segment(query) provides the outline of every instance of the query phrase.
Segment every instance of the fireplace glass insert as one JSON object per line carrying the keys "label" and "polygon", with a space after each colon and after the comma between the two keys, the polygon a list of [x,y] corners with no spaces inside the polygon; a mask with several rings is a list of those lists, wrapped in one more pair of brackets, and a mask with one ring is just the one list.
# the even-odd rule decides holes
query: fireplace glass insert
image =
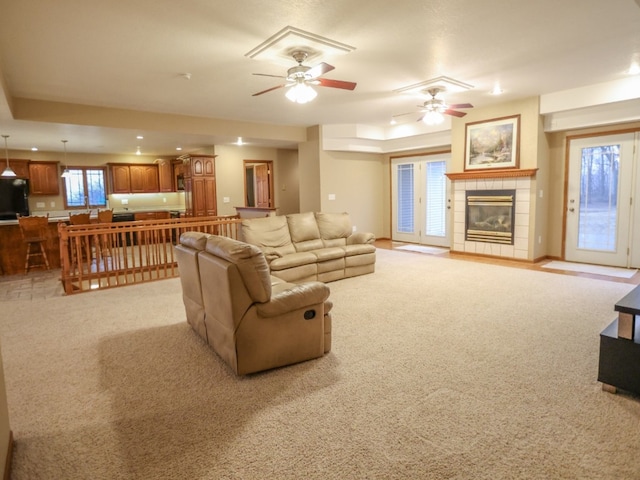
{"label": "fireplace glass insert", "polygon": [[465,240],[472,241],[513,245],[514,233],[515,190],[478,190],[474,191],[466,191],[466,202],[465,215],[466,221]]}

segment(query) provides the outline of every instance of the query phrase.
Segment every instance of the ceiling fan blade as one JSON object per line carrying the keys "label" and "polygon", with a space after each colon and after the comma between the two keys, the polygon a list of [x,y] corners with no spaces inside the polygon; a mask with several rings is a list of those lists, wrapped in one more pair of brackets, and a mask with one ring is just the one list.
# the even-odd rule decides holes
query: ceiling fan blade
{"label": "ceiling fan blade", "polygon": [[320,86],[335,88],[350,90],[354,90],[357,84],[353,82],[342,81],[329,79],[319,78],[317,80]]}
{"label": "ceiling fan blade", "polygon": [[251,75],[262,76],[272,77],[279,78],[286,78],[285,76],[279,75],[264,74],[260,73],[254,73]]}
{"label": "ceiling fan blade", "polygon": [[417,122],[421,122],[423,119],[425,115],[421,115],[417,120]]}
{"label": "ceiling fan blade", "polygon": [[457,109],[466,108],[473,108],[473,105],[468,103],[464,103],[466,104],[456,104],[448,105],[449,108]]}
{"label": "ceiling fan blade", "polygon": [[336,68],[335,67],[323,62],[316,65],[305,72],[305,75],[312,79],[320,76]]}
{"label": "ceiling fan blade", "polygon": [[264,94],[277,89],[285,87],[286,86],[288,86],[284,84],[283,85],[279,85],[259,92],[252,95],[252,96],[256,96]]}
{"label": "ceiling fan blade", "polygon": [[454,110],[448,109],[443,112],[443,113],[449,115],[457,117],[463,117],[467,114],[464,112],[459,112]]}

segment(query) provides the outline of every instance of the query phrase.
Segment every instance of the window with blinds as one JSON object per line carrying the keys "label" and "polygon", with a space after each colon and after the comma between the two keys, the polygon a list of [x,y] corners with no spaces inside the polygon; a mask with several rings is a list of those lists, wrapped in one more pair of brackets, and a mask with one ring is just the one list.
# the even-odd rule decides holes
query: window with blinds
{"label": "window with blinds", "polygon": [[397,222],[396,228],[399,233],[414,233],[414,164],[403,164],[397,166],[397,210],[396,214]]}
{"label": "window with blinds", "polygon": [[426,234],[434,236],[446,236],[446,193],[447,179],[445,175],[446,171],[446,162],[442,161],[436,162],[427,162],[426,165],[426,208],[425,212],[426,216],[425,226]]}

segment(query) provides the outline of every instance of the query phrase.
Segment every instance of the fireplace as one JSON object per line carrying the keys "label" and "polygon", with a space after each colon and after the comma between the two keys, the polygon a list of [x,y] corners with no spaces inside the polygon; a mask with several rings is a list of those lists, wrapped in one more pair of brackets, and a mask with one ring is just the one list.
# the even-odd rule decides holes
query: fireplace
{"label": "fireplace", "polygon": [[477,190],[473,191],[467,190],[466,195],[465,220],[465,240],[471,241],[514,245],[514,232],[515,190]]}

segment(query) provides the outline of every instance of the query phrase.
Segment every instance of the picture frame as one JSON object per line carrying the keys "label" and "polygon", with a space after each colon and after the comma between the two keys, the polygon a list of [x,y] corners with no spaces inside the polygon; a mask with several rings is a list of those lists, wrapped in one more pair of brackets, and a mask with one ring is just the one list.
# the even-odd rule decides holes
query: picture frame
{"label": "picture frame", "polygon": [[467,123],[465,133],[465,159],[464,170],[506,169],[519,167],[519,150],[520,114],[483,121]]}

